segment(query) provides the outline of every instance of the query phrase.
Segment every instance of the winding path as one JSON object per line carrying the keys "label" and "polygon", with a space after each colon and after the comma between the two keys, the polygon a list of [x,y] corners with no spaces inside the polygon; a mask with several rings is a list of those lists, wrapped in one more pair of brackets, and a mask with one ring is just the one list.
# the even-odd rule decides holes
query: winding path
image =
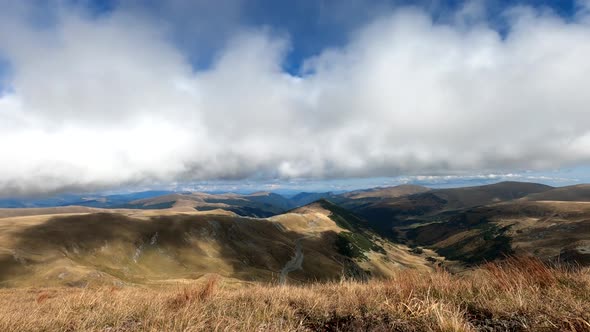
{"label": "winding path", "polygon": [[304,260],[304,254],[303,254],[301,241],[307,237],[303,237],[296,240],[295,239],[295,243],[296,247],[294,256],[288,261],[281,271],[279,279],[279,284],[286,284],[287,278],[288,273],[289,273],[302,268],[303,258]]}

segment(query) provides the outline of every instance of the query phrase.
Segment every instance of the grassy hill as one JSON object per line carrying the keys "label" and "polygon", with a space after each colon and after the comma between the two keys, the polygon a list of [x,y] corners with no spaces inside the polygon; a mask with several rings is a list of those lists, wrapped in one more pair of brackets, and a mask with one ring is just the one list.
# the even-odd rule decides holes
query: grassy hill
{"label": "grassy hill", "polygon": [[[208,273],[216,273],[224,277],[247,281],[276,281],[282,273],[291,282],[320,281],[337,280],[342,277],[366,278],[387,276],[394,270],[404,266],[428,269],[431,264],[422,257],[412,255],[405,247],[395,245],[373,234],[356,232],[340,225],[340,220],[351,220],[351,215],[324,209],[316,204],[295,212],[266,219],[241,217],[217,211],[205,212],[182,210],[136,210],[88,211],[70,214],[48,214],[25,216],[0,218],[0,286],[49,285],[72,285],[135,283],[146,284],[167,282],[171,280],[197,279]],[[285,274],[284,268],[297,255],[301,256],[301,265]]]}
{"label": "grassy hill", "polygon": [[534,255],[546,260],[560,260],[580,264],[590,264],[590,229],[588,225],[590,218],[590,203],[587,203],[589,186],[584,185],[556,188],[532,183],[502,182],[497,184],[463,188],[435,189],[419,193],[395,196],[364,197],[348,194],[347,199],[338,204],[347,208],[360,218],[355,223],[397,243],[404,243],[416,248],[414,252],[421,252],[426,248],[434,250],[448,261],[458,261],[471,265],[502,258],[514,254]]}

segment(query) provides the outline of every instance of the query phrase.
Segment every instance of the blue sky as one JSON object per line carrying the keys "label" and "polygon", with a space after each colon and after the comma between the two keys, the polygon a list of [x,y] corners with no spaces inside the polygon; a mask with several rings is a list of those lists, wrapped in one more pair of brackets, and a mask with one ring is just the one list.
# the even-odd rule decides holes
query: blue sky
{"label": "blue sky", "polygon": [[0,196],[36,195],[72,191],[103,191],[160,188],[207,190],[344,190],[403,183],[449,186],[516,180],[561,185],[590,182],[590,97],[585,88],[590,82],[590,4],[586,1],[454,1],[318,0],[286,1],[256,0],[195,1],[115,0],[32,0],[5,4],[0,16],[0,141],[12,143],[0,145]]}
{"label": "blue sky", "polygon": [[[465,5],[466,1],[452,0],[447,1],[439,0],[345,0],[341,1],[327,0],[278,1],[268,0],[226,0],[214,5],[209,1],[171,1],[171,5],[161,1],[79,0],[69,0],[71,4],[85,8],[94,16],[108,15],[120,8],[130,6],[135,11],[146,12],[174,25],[173,37],[180,47],[186,48],[197,69],[209,66],[215,54],[222,45],[218,40],[223,40],[230,29],[268,27],[279,34],[287,35],[292,45],[283,65],[286,70],[295,74],[299,73],[301,62],[329,47],[341,47],[349,41],[350,33],[379,16],[401,7],[416,7],[428,11],[435,21],[445,22],[452,19],[453,15]],[[501,32],[505,27],[504,9],[516,6],[529,6],[543,10],[548,9],[565,18],[570,18],[576,13],[577,0],[490,0],[481,2],[486,9],[489,23]],[[222,27],[216,26],[212,30],[197,24],[197,30],[208,30],[204,32],[189,31],[196,26],[191,21],[203,19],[207,21],[219,19],[216,15],[221,16]],[[204,50],[195,44],[204,41],[208,44]],[[174,8],[177,3],[182,4]]]}

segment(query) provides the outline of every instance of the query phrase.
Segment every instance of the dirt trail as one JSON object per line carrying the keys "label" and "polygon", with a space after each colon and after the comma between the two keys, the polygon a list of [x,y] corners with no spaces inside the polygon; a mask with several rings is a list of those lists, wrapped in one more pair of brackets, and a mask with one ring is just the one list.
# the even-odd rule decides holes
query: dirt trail
{"label": "dirt trail", "polygon": [[307,237],[303,237],[296,240],[295,243],[296,247],[294,256],[286,264],[281,271],[279,281],[280,284],[286,284],[287,278],[288,273],[289,273],[302,268],[302,265],[304,257],[301,241]]}

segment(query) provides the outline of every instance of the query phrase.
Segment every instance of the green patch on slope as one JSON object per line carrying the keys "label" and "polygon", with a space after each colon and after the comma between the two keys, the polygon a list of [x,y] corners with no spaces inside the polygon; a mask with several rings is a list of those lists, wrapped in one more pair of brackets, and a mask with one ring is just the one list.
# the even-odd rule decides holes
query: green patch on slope
{"label": "green patch on slope", "polygon": [[345,232],[340,232],[336,241],[336,246],[339,253],[345,256],[352,258],[356,258],[365,259],[367,258],[365,254],[368,251],[373,251],[383,253],[386,251],[380,246],[373,242],[364,235],[359,233]]}
{"label": "green patch on slope", "polygon": [[364,229],[364,221],[347,210],[336,205],[324,199],[317,201],[323,208],[331,212],[329,216],[339,227],[346,229],[351,232],[343,232],[339,233],[335,244],[340,254],[352,258],[366,259],[365,252],[370,251],[385,253],[383,248],[372,240],[375,237]]}
{"label": "green patch on slope", "polygon": [[[411,228],[406,228],[405,236],[415,244],[425,246],[433,249],[439,254],[450,260],[455,260],[470,264],[477,264],[505,257],[513,253],[511,246],[511,238],[505,234],[510,226],[500,227],[491,221],[487,215],[481,213],[477,210],[468,210],[451,216],[447,221],[430,223]],[[448,239],[452,238],[458,236],[456,241],[449,243]]]}
{"label": "green patch on slope", "polygon": [[316,202],[319,203],[321,207],[331,212],[329,216],[339,227],[346,229],[350,231],[358,231],[360,227],[364,226],[363,220],[353,214],[349,211],[334,204],[324,199],[322,199]]}

